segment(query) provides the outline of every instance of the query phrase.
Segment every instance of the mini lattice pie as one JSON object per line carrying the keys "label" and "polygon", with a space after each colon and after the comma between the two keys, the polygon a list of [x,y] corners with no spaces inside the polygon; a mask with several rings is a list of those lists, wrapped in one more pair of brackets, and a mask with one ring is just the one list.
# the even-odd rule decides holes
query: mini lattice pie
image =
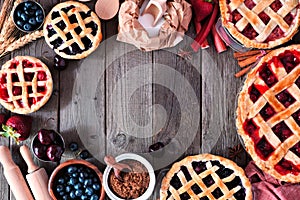
{"label": "mini lattice pie", "polygon": [[46,103],[50,97],[52,92],[53,84],[51,74],[49,70],[45,64],[38,59],[33,57],[27,56],[17,56],[3,65],[0,74],[0,103],[7,109],[15,113],[24,114],[30,113],[36,111]]}
{"label": "mini lattice pie", "polygon": [[299,6],[299,0],[220,0],[220,5],[222,21],[223,26],[228,30],[230,34],[246,47],[263,48],[271,48],[284,43],[291,39],[298,29],[300,19]]}
{"label": "mini lattice pie", "polygon": [[247,177],[245,176],[244,171],[233,162],[225,158],[208,154],[202,154],[194,156],[189,156],[181,161],[174,164],[168,173],[167,173],[162,182],[160,194],[160,200],[204,200],[221,199],[228,200],[226,199],[241,200],[251,200],[252,198],[251,186]]}
{"label": "mini lattice pie", "polygon": [[69,59],[80,59],[86,57],[96,49],[101,41],[102,37],[100,21],[96,14],[93,12],[85,5],[75,1],[69,1],[62,3],[58,4],[54,7],[52,9],[46,17],[43,29],[44,31],[44,36],[47,43],[57,54],[64,58]]}
{"label": "mini lattice pie", "polygon": [[288,182],[300,182],[300,45],[294,45],[292,46],[275,50],[265,56],[258,64],[248,75],[238,99],[237,118],[237,124],[238,132],[242,137],[248,151],[257,165],[263,170],[280,180]]}

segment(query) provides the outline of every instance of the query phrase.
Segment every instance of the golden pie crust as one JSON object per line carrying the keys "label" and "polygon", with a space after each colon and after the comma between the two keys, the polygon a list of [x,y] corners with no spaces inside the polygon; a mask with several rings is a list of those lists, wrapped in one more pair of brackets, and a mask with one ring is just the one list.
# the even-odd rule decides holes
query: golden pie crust
{"label": "golden pie crust", "polygon": [[[245,200],[252,200],[252,196],[251,185],[242,168],[238,166],[232,161],[222,157],[209,154],[201,154],[193,156],[189,156],[178,162],[173,164],[173,165],[162,181],[160,193],[160,200],[166,200],[168,196],[168,191],[173,195],[167,199],[170,200],[179,200],[181,199],[179,195],[187,192],[192,199],[199,199],[206,196],[210,199],[215,199],[212,193],[217,187],[222,190],[223,196],[219,199],[231,199],[235,193],[241,189],[241,186],[239,185],[229,190],[225,184],[225,182],[230,182],[236,177],[240,178],[242,185],[245,190]],[[226,177],[221,179],[217,173],[215,173],[220,167],[212,164],[211,161],[217,161],[227,169],[233,170],[233,173]],[[198,174],[194,170],[192,164],[194,162],[201,162],[199,161],[206,162],[206,170]],[[177,190],[169,184],[176,173],[181,181],[182,186]],[[207,188],[202,179],[210,175],[211,175],[215,182]],[[191,177],[191,181],[187,181],[187,180],[184,174],[181,170],[181,166],[185,166],[189,172]],[[196,195],[191,188],[194,184],[198,185],[202,191],[200,194]]]}
{"label": "golden pie crust", "polygon": [[[250,99],[249,90],[252,84],[266,85],[259,75],[259,71],[261,66],[269,61],[273,58],[287,51],[298,51],[297,59],[300,59],[300,45],[294,45],[287,47],[278,49],[270,52],[261,59],[255,68],[251,70],[247,76],[246,80],[238,98],[238,106],[236,112],[237,116],[236,123],[238,134],[242,136],[244,142],[247,150],[257,166],[277,179],[288,182],[300,182],[300,175],[289,173],[285,175],[280,173],[275,169],[275,165],[279,163],[283,159],[287,160],[295,165],[299,166],[300,162],[300,158],[290,151],[291,148],[300,141],[300,129],[292,116],[300,107],[300,103],[299,99],[300,91],[295,82],[300,76],[300,65],[298,64],[291,72],[287,73],[283,65],[270,64],[273,72],[278,80],[277,83],[263,93],[255,103]],[[265,137],[266,139],[275,149],[266,160],[263,160],[257,153],[255,149],[256,144],[254,142],[244,129],[244,123],[251,118],[259,129],[259,138]],[[282,142],[271,129],[281,122],[285,123],[293,134]],[[275,96],[286,90],[295,98],[295,102],[288,107],[287,108],[281,104]],[[276,114],[267,120],[263,119],[260,113],[261,109],[267,104],[271,104]]]}
{"label": "golden pie crust", "polygon": [[[0,100],[1,105],[12,112],[20,114],[26,114],[34,112],[40,109],[49,99],[52,93],[53,86],[52,77],[50,72],[48,68],[43,62],[38,59],[34,57],[28,56],[18,56],[4,63],[0,72],[0,86],[1,92],[7,93],[7,98],[3,98],[3,95],[1,95]],[[14,95],[13,92],[14,87],[18,87],[21,88],[19,95]],[[26,74],[32,74],[32,80],[26,80]],[[44,80],[38,80],[39,73],[43,73]],[[31,67],[24,67],[23,62],[29,62],[31,65]],[[13,81],[13,76],[17,77],[17,81]],[[44,88],[43,91],[39,91],[39,88]],[[30,99],[35,102],[30,104]],[[17,102],[22,102],[22,107],[21,105]],[[31,87],[30,91],[28,88]],[[11,67],[13,65],[16,67]]]}
{"label": "golden pie crust", "polygon": [[[221,14],[222,23],[224,27],[228,30],[230,34],[242,44],[246,47],[251,48],[272,48],[276,46],[280,45],[290,40],[295,34],[298,30],[298,27],[300,22],[299,1],[297,0],[289,0],[285,1],[281,9],[275,12],[269,7],[276,0],[260,0],[262,1],[252,0],[258,4],[251,10],[244,5],[245,0],[231,0],[229,4],[227,4],[226,0],[220,0],[219,3]],[[251,24],[252,26],[258,34],[253,40],[249,39],[241,33],[247,25],[247,24]],[[266,39],[278,25],[284,33],[284,36],[275,40],[266,42]],[[232,23],[230,19],[232,17],[231,13],[237,9],[242,16],[242,18],[235,24]],[[261,20],[258,15],[262,12],[266,13],[270,17],[270,21],[266,24]],[[291,25],[289,25],[285,22],[284,17],[291,12],[294,17]]]}
{"label": "golden pie crust", "polygon": [[[92,11],[85,5],[81,3],[74,1],[68,1],[66,2],[60,3],[53,7],[47,16],[45,20],[43,28],[45,40],[50,47],[54,49],[55,53],[66,59],[81,59],[86,57],[94,51],[99,45],[102,39],[101,24],[99,19],[96,14]],[[76,44],[80,48],[81,52],[69,53],[62,51],[67,48],[71,48],[71,44]],[[91,41],[91,47],[86,48],[82,39],[86,37]],[[93,28],[87,26],[87,24],[92,23],[92,22],[97,25],[97,30],[95,35],[93,35]],[[62,41],[60,45],[53,45],[52,41],[58,39],[59,37]],[[62,30],[58,25],[59,22],[63,22],[65,26]],[[48,28],[50,27],[55,30],[55,34],[50,34]],[[57,18],[52,19],[53,12],[59,13]],[[89,14],[86,18],[82,17],[80,13]],[[72,7],[67,13],[62,10]],[[81,30],[78,34],[75,29],[79,27]],[[75,16],[75,23],[70,18]],[[67,34],[71,34],[69,39]]]}

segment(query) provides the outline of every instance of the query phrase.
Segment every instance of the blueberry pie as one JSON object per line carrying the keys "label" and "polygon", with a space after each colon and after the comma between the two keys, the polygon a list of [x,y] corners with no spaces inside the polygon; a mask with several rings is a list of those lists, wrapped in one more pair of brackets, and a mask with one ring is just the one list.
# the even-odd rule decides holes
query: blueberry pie
{"label": "blueberry pie", "polygon": [[263,57],[257,65],[248,75],[238,99],[237,118],[237,126],[238,132],[242,137],[248,151],[258,167],[281,181],[292,182],[300,182],[300,64],[300,44],[291,46],[275,50]]}
{"label": "blueberry pie", "polygon": [[175,163],[163,179],[160,194],[160,200],[201,200],[224,199],[247,200],[251,200],[252,198],[251,186],[249,181],[245,175],[244,171],[233,162],[225,158],[209,154],[202,154],[194,156],[189,156],[179,162]]}
{"label": "blueberry pie", "polygon": [[48,45],[53,48],[56,53],[62,57],[68,59],[79,59],[87,57],[91,53],[97,48],[102,39],[102,37],[100,21],[96,14],[93,12],[85,5],[75,1],[68,1],[63,3],[58,4],[50,11],[45,20],[44,27],[43,27],[45,39]]}
{"label": "blueberry pie", "polygon": [[220,0],[220,6],[222,22],[223,26],[228,30],[230,34],[246,47],[263,48],[271,48],[284,43],[291,39],[298,29],[300,16],[299,9],[299,0]]}
{"label": "blueberry pie", "polygon": [[45,64],[38,59],[33,57],[27,56],[17,56],[3,65],[0,74],[0,103],[7,109],[15,113],[24,114],[30,113],[36,111],[46,103],[50,97],[52,92],[53,84],[51,74],[49,70]]}

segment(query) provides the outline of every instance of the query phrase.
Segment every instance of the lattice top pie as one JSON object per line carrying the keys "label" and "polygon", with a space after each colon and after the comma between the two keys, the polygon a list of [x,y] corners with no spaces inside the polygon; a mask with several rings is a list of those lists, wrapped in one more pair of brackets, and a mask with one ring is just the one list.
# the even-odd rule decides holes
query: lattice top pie
{"label": "lattice top pie", "polygon": [[284,43],[291,39],[298,29],[300,19],[299,6],[299,0],[220,0],[220,6],[223,26],[241,43],[246,47],[263,48],[271,48]]}
{"label": "lattice top pie", "polygon": [[249,73],[238,99],[237,118],[237,124],[238,132],[242,137],[248,151],[257,165],[263,170],[280,180],[288,182],[300,182],[300,88],[300,45],[295,45],[275,50],[263,57],[256,67]]}
{"label": "lattice top pie", "polygon": [[102,37],[100,21],[96,14],[90,10],[87,6],[81,3],[74,1],[69,1],[62,3],[58,4],[50,11],[45,20],[44,27],[43,27],[45,39],[48,45],[59,55],[64,58],[71,59],[80,59],[86,57],[96,49],[102,39]]}
{"label": "lattice top pie", "polygon": [[221,199],[228,200],[226,199],[239,200],[251,200],[252,198],[251,186],[249,181],[245,175],[243,170],[233,162],[227,159],[209,154],[202,154],[194,156],[189,156],[179,162],[175,163],[163,179],[160,194],[160,200],[200,200]]}
{"label": "lattice top pie", "polygon": [[45,64],[38,59],[33,57],[27,56],[18,56],[8,61],[2,66],[0,73],[0,103],[7,109],[15,113],[24,114],[30,113],[36,111],[46,103],[50,97],[52,92],[53,84],[51,74],[49,70]]}

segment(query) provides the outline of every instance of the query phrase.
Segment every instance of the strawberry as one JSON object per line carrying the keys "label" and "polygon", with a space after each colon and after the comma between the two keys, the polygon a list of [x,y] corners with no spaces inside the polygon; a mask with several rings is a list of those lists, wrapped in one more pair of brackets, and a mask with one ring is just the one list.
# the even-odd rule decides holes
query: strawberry
{"label": "strawberry", "polygon": [[191,0],[191,3],[196,17],[196,21],[199,22],[200,22],[211,14],[213,10],[213,4],[208,0],[209,1],[201,0]]}
{"label": "strawberry", "polygon": [[0,136],[1,135],[5,137],[11,137],[15,140],[18,145],[20,140],[21,141],[22,141],[28,138],[30,134],[32,123],[32,118],[29,116],[20,115],[16,115],[11,117],[7,120],[5,126],[3,123],[2,126],[3,132],[0,132]]}

